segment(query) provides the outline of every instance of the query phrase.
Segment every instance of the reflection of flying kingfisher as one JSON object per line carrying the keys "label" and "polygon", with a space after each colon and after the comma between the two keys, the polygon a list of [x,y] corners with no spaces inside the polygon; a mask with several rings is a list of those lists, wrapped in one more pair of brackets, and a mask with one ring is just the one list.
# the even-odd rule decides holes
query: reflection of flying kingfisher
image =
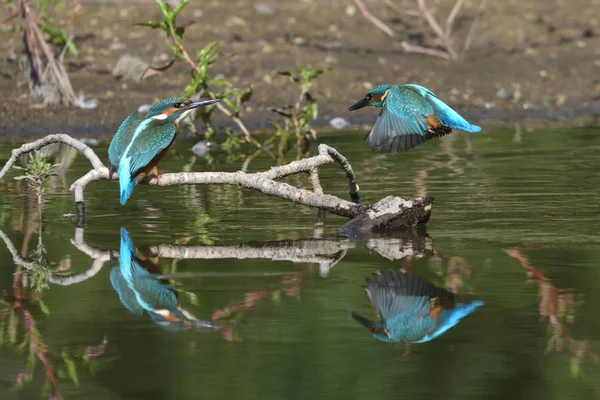
{"label": "reflection of flying kingfisher", "polygon": [[181,307],[177,294],[168,283],[155,278],[152,274],[161,274],[157,264],[158,257],[147,257],[137,250],[126,229],[122,226],[119,259],[111,259],[112,268],[110,274],[111,284],[118,294],[122,304],[133,314],[141,316],[144,310],[148,312],[154,322],[162,327],[172,330],[178,330],[194,328],[220,328],[212,322],[199,320],[187,311]]}
{"label": "reflection of flying kingfisher", "polygon": [[381,317],[381,321],[371,321],[353,312],[352,317],[371,331],[374,337],[384,342],[397,342],[420,343],[432,340],[454,326],[464,317],[471,313],[478,307],[483,306],[483,301],[474,301],[468,304],[454,302],[454,295],[446,290],[437,287],[417,276],[390,270],[383,270],[373,274],[373,279],[366,279],[365,289],[371,301],[378,311]]}

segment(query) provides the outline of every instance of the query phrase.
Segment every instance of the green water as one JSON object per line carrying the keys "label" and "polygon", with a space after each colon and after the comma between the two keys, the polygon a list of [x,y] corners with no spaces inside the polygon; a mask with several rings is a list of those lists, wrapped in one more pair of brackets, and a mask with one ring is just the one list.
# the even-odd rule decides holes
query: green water
{"label": "green water", "polygon": [[[435,197],[433,214],[425,232],[370,238],[355,242],[336,236],[335,231],[346,219],[329,215],[323,233],[314,230],[315,211],[235,187],[211,186],[160,188],[138,186],[127,206],[119,206],[117,182],[93,182],[85,191],[89,215],[84,230],[76,232],[74,220],[62,215],[75,211],[68,185],[90,168],[86,158],[77,155],[66,172],[53,177],[47,190],[41,239],[46,252],[37,257],[48,265],[46,276],[89,274],[88,279],[69,285],[50,284],[37,295],[27,287],[37,277],[16,266],[7,247],[0,241],[0,340],[0,399],[45,398],[51,388],[66,399],[480,399],[484,398],[573,399],[600,397],[600,320],[596,312],[600,307],[600,238],[598,234],[598,130],[524,132],[518,141],[512,131],[473,135],[471,152],[461,134],[428,143],[402,155],[383,156],[362,145],[361,134],[330,134],[319,138],[346,154],[356,172],[365,204],[391,194],[409,197],[419,194]],[[375,311],[361,286],[375,269],[403,269],[456,293],[457,301],[483,300],[485,304],[431,343],[405,345],[381,343],[349,316],[352,310],[376,319]],[[179,291],[180,305],[202,321],[218,317],[223,329],[168,331],[153,323],[148,314],[134,315],[125,308],[110,282],[110,262],[97,263],[85,252],[103,254],[119,250],[121,226],[126,228],[138,249],[170,244],[203,258],[160,258],[158,265]],[[0,183],[0,228],[19,253],[31,260],[40,242],[35,200],[12,175]],[[169,154],[160,165],[164,171],[205,170],[237,171],[242,163],[217,155],[211,164],[202,159],[189,164],[191,142],[178,141],[177,154]],[[347,184],[340,168],[330,165],[320,169],[324,191],[347,199]],[[271,156],[261,153],[249,164],[249,171],[259,171],[274,165]],[[8,159],[12,145],[2,144],[0,160]],[[307,187],[306,178],[290,177],[285,181]],[[94,148],[104,159],[106,144]]]}

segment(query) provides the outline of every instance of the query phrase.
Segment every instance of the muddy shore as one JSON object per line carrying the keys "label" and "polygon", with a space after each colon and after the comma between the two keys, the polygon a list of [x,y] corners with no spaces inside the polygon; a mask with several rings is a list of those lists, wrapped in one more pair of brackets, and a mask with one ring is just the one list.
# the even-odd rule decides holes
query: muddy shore
{"label": "muddy shore", "polygon": [[[222,74],[238,86],[254,84],[255,93],[244,116],[248,126],[255,129],[269,129],[268,120],[276,118],[268,108],[292,103],[297,95],[295,89],[286,79],[275,75],[278,70],[291,70],[304,66],[315,67],[330,66],[333,70],[317,80],[315,94],[320,101],[321,115],[318,124],[325,128],[332,117],[343,117],[357,128],[376,120],[376,110],[347,111],[348,106],[361,97],[372,86],[383,83],[418,83],[426,86],[474,122],[489,128],[511,126],[517,121],[527,127],[559,124],[565,126],[600,126],[600,0],[548,1],[544,0],[488,2],[471,48],[462,61],[449,61],[424,55],[404,53],[400,45],[401,39],[432,47],[439,46],[438,40],[422,19],[387,9],[382,1],[365,1],[371,12],[395,30],[397,38],[389,37],[365,19],[350,1],[327,0],[277,1],[215,1],[191,2],[181,15],[180,21],[195,20],[186,33],[184,43],[191,53],[210,41],[219,41],[219,51],[223,54],[214,65],[213,74]],[[154,65],[164,63],[170,55],[162,33],[131,25],[136,22],[160,19],[156,4],[149,0],[114,3],[84,1],[84,10],[72,26],[80,57],[67,55],[65,59],[75,91],[98,100],[98,106],[90,110],[52,106],[40,108],[34,105],[40,101],[29,97],[26,80],[14,59],[22,53],[22,35],[2,28],[0,46],[2,55],[0,81],[0,135],[42,135],[59,131],[80,134],[111,134],[129,113],[160,98],[180,94],[188,82],[190,69],[178,62],[166,72],[141,82],[117,80],[110,74],[120,56],[128,52]],[[479,1],[467,1],[454,30],[457,47],[461,47]],[[453,1],[427,1],[438,20],[445,20]],[[395,0],[401,10],[416,10],[416,1]]]}

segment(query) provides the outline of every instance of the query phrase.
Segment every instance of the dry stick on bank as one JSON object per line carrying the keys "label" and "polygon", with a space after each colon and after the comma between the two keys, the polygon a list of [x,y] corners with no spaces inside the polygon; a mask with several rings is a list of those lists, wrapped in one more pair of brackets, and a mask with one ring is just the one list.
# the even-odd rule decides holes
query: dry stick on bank
{"label": "dry stick on bank", "polygon": [[[420,14],[427,22],[429,26],[441,42],[445,50],[439,50],[411,44],[403,40],[401,43],[403,50],[408,53],[417,53],[429,55],[450,60],[457,60],[462,59],[470,47],[479,21],[483,14],[486,7],[487,0],[480,0],[479,6],[469,29],[463,45],[463,50],[459,53],[454,46],[454,40],[452,36],[452,30],[454,22],[466,0],[457,0],[455,3],[448,16],[444,28],[442,28],[426,5],[424,0],[417,0]],[[381,30],[391,37],[397,37],[396,33],[387,25],[369,12],[362,0],[354,0],[355,4],[359,7],[361,14]],[[386,4],[396,13],[400,10],[389,0],[385,0]]]}
{"label": "dry stick on bank", "polygon": [[[203,184],[228,184],[258,191],[262,193],[353,219],[340,228],[340,232],[347,234],[364,231],[392,228],[412,227],[429,220],[433,199],[429,197],[420,197],[408,200],[389,195],[370,207],[359,204],[359,190],[353,170],[346,158],[335,149],[325,144],[319,144],[318,155],[309,158],[298,160],[282,166],[274,167],[265,172],[247,173],[241,171],[232,173],[223,172],[171,173],[164,173],[159,182],[155,177],[146,182],[151,185],[160,186]],[[83,219],[85,214],[84,197],[83,193],[87,184],[98,180],[109,179],[107,168],[90,147],[66,134],[52,134],[33,142],[25,144],[17,149],[13,149],[11,157],[0,172],[0,180],[21,155],[40,149],[52,143],[63,143],[80,151],[92,163],[92,169],[72,184],[70,190],[74,191],[78,218]],[[322,189],[318,180],[318,167],[335,162],[339,163],[344,171],[348,180],[352,202],[344,200],[335,196],[322,193]],[[276,180],[290,175],[305,173],[309,174],[314,191],[298,188]]]}

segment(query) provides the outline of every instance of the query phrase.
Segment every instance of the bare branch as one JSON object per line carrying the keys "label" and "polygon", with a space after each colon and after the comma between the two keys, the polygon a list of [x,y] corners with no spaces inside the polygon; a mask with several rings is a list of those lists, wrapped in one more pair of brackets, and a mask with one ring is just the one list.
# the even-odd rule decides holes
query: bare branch
{"label": "bare branch", "polygon": [[[92,254],[99,257],[90,257],[94,258],[94,262],[90,268],[82,273],[76,274],[71,274],[67,275],[50,272],[48,276],[48,282],[60,285],[69,285],[82,282],[92,277],[98,273],[103,266],[106,260],[103,253],[93,249],[93,252],[85,254]],[[19,254],[14,245],[4,232],[0,228],[0,237],[4,242],[11,255],[15,264],[23,266],[25,269],[30,270],[41,267],[38,264],[24,260]]]}
{"label": "bare branch", "polygon": [[469,49],[472,43],[473,38],[477,27],[482,16],[486,8],[487,0],[481,0],[477,11],[473,21],[470,27],[464,43],[463,49],[461,54],[461,58],[463,58],[465,54]]}
{"label": "bare branch", "polygon": [[396,35],[394,31],[387,25],[382,21],[370,13],[365,5],[362,0],[353,0],[360,10],[362,15],[375,25],[378,28],[384,32],[391,37],[395,37]]}
{"label": "bare branch", "polygon": [[418,53],[425,54],[446,59],[447,60],[451,60],[451,57],[449,53],[443,51],[427,48],[421,46],[413,45],[405,41],[401,41],[402,49],[408,53]]}
{"label": "bare branch", "polygon": [[418,10],[406,9],[402,9],[398,7],[390,0],[384,0],[384,2],[393,12],[397,14],[404,15],[419,17],[421,16],[421,14]]}
{"label": "bare branch", "polygon": [[38,150],[50,144],[57,143],[61,143],[66,144],[80,151],[90,162],[95,170],[105,168],[102,162],[90,147],[66,134],[51,134],[41,139],[23,145],[17,149],[13,149],[11,157],[0,172],[0,180],[14,164],[21,155]]}
{"label": "bare branch", "polygon": [[320,155],[328,155],[340,164],[345,173],[349,183],[349,193],[353,202],[358,203],[360,202],[359,189],[354,172],[351,166],[345,157],[334,148],[325,144],[319,144],[318,150]]}
{"label": "bare branch", "polygon": [[448,17],[446,23],[445,36],[449,42],[450,40],[451,42],[451,33],[454,22],[460,10],[464,4],[465,0],[457,0],[452,9]]}
{"label": "bare branch", "polygon": [[[218,172],[186,173],[163,173],[159,181],[155,177],[145,182],[151,185],[162,186],[201,184],[228,184],[258,191],[268,195],[292,201],[292,202],[350,218],[364,217],[361,221],[369,221],[371,208],[360,205],[359,189],[354,172],[347,159],[332,147],[321,143],[318,156],[295,161],[283,166],[273,167],[269,171],[250,173],[239,171],[234,173]],[[92,164],[93,169],[77,180],[70,187],[74,191],[78,220],[85,214],[83,193],[87,183],[108,178],[108,170],[90,147],[66,134],[55,134],[24,145],[14,150],[11,157],[0,173],[1,179],[16,161],[19,156],[52,143],[64,143],[82,152]],[[392,221],[394,226],[414,226],[423,221],[428,220],[431,208],[431,199],[413,199],[413,202],[394,197],[395,201],[390,202],[388,197],[384,203],[374,205],[381,211],[388,205],[392,205],[388,212],[391,217],[378,218],[378,224],[368,223],[372,229],[385,228],[385,224]],[[324,193],[318,180],[318,167],[338,161],[344,171],[348,180],[351,202]],[[275,180],[289,175],[309,172],[314,191],[299,188]],[[415,204],[416,208],[407,212],[411,207],[400,208],[395,205],[400,204]],[[353,227],[359,227],[354,223]]]}
{"label": "bare branch", "polygon": [[426,5],[424,0],[418,0],[418,6],[421,13],[428,23],[432,29],[440,39],[444,39],[444,32],[443,30],[431,13],[428,9]]}

